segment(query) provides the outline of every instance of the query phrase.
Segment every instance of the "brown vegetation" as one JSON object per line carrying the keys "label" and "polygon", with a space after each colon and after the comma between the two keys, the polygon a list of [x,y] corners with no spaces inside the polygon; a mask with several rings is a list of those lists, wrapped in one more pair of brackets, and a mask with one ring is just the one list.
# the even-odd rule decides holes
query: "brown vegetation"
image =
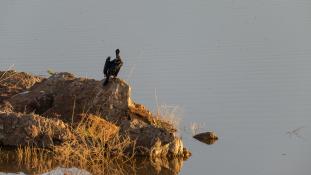
{"label": "brown vegetation", "polygon": [[5,172],[23,172],[27,174],[39,174],[48,172],[52,172],[60,167],[64,169],[72,167],[76,167],[80,169],[85,172],[89,172],[93,174],[110,174],[126,175],[129,174],[160,174],[175,175],[179,173],[183,165],[183,159],[179,158],[174,158],[170,159],[162,158],[151,159],[144,157],[136,157],[132,159],[107,159],[103,160],[101,164],[80,164],[78,159],[73,162],[64,163],[64,162],[53,159],[53,156],[50,150],[46,150],[30,147],[23,147],[14,152],[4,150],[0,150],[0,171]]}
{"label": "brown vegetation", "polygon": [[0,89],[0,145],[11,146],[19,146],[16,153],[20,164],[28,164],[33,167],[39,162],[46,162],[50,170],[56,164],[67,166],[74,165],[82,168],[103,170],[110,166],[114,167],[125,163],[134,161],[133,156],[138,155],[150,156],[154,160],[170,158],[191,155],[183,146],[181,139],[175,135],[176,130],[175,125],[177,120],[165,118],[165,115],[172,115],[166,112],[155,116],[145,107],[132,101],[130,97],[131,89],[125,82],[119,79],[112,79],[107,86],[103,87],[102,82],[91,79],[77,78],[69,73],[54,73],[48,78],[42,78],[21,72],[7,71],[0,73],[1,84]]}
{"label": "brown vegetation", "polygon": [[[135,158],[135,142],[128,137],[120,136],[118,127],[97,116],[83,114],[82,116],[81,122],[77,123],[72,130],[73,134],[77,136],[73,139],[65,141],[63,144],[47,149],[30,146],[18,147],[15,154],[16,154],[18,166],[24,167],[31,172],[41,173],[46,172],[60,165],[63,167],[71,167],[73,166],[85,169],[94,174],[127,174],[130,172],[134,173],[137,172],[157,174],[158,173],[177,174],[180,170],[182,166],[182,158],[173,158],[169,160],[166,158],[151,158],[139,159]],[[8,154],[0,154],[0,161],[11,161]]]}
{"label": "brown vegetation", "polygon": [[24,72],[17,72],[13,70],[9,70],[7,71],[0,71],[0,101],[2,101],[14,95],[25,91],[25,89],[27,89],[34,85],[35,83],[40,82],[45,78],[31,75]]}

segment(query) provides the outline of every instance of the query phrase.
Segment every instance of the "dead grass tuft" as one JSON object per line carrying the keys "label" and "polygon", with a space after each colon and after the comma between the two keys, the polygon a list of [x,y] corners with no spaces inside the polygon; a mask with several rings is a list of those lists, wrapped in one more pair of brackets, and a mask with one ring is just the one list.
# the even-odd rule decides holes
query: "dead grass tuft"
{"label": "dead grass tuft", "polygon": [[119,128],[113,124],[97,116],[93,115],[88,115],[84,114],[81,121],[74,130],[74,134],[78,136],[77,139],[69,141],[65,143],[60,146],[55,146],[53,150],[56,155],[57,160],[65,163],[72,162],[79,160],[80,165],[97,164],[105,163],[106,161],[120,158],[125,159],[130,159],[134,155],[134,151],[129,154],[128,149],[132,148],[134,150],[135,143],[127,136],[119,136]]}
{"label": "dead grass tuft", "polygon": [[158,105],[157,108],[156,121],[156,125],[157,125],[162,128],[165,128],[170,127],[171,129],[176,128],[180,128],[181,118],[180,116],[182,115],[181,112],[182,111],[180,107],[178,106],[160,105]]}
{"label": "dead grass tuft", "polygon": [[[77,137],[58,146],[55,146],[51,149],[36,148],[31,146],[18,147],[16,151],[16,156],[20,165],[26,165],[33,169],[33,168],[41,172],[45,170],[50,169],[56,164],[66,167],[75,166],[80,168],[89,170],[93,173],[96,174],[105,170],[109,170],[108,174],[116,170],[118,173],[122,172],[122,164],[128,162],[133,161],[135,154],[135,142],[131,140],[129,136],[119,136],[119,128],[113,124],[108,122],[97,116],[85,114],[82,119],[73,130],[73,132]],[[107,167],[114,167],[112,169]],[[41,162],[47,162],[44,164]]]}
{"label": "dead grass tuft", "polygon": [[191,125],[189,126],[190,130],[190,131],[192,135],[193,136],[199,133],[199,131],[203,129],[205,124],[204,123],[200,123],[193,122],[189,124]]}

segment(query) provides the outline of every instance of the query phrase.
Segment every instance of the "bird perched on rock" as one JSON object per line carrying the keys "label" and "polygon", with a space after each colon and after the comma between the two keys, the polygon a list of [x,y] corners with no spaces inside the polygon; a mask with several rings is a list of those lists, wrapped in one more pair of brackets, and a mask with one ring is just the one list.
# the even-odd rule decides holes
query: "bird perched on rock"
{"label": "bird perched on rock", "polygon": [[109,82],[109,80],[110,76],[117,77],[118,74],[123,64],[122,60],[120,56],[120,50],[118,49],[117,48],[115,52],[116,54],[116,58],[114,60],[110,61],[111,57],[107,57],[103,71],[103,72],[106,77],[106,79],[104,83],[102,84],[105,85]]}

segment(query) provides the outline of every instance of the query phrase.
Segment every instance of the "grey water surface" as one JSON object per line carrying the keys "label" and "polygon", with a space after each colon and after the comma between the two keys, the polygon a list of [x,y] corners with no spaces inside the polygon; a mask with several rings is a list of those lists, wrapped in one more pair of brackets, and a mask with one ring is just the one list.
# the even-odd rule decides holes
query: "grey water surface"
{"label": "grey water surface", "polygon": [[[0,0],[0,69],[4,70],[13,65],[16,70],[29,72],[40,75],[47,75],[47,70],[72,72],[77,75],[98,79],[103,79],[102,69],[106,56],[114,56],[114,50],[119,47],[125,63],[119,75],[130,83],[134,100],[156,111],[156,103],[177,106],[181,109],[177,116],[183,119],[180,127],[185,146],[191,150],[193,154],[184,164],[180,174],[201,174],[264,175],[269,174],[278,175],[309,175],[311,171],[311,21],[311,1],[307,0],[162,0],[155,1],[137,0],[126,1],[89,0]],[[191,138],[189,127],[192,122],[199,123],[201,131],[214,130],[219,136],[219,141],[212,145],[206,145]]]}

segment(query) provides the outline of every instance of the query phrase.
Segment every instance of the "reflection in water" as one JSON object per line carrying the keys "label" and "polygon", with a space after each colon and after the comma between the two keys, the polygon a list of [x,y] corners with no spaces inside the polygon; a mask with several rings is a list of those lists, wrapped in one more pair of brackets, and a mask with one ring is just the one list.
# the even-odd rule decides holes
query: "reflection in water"
{"label": "reflection in water", "polygon": [[295,136],[299,138],[303,139],[305,138],[301,135],[300,131],[304,128],[306,127],[303,126],[298,128],[297,128],[293,130],[286,132],[286,135],[287,133],[289,137],[291,137]]}
{"label": "reflection in water", "polygon": [[1,150],[0,155],[0,172],[8,173],[21,174],[25,173],[26,174],[58,175],[59,174],[72,174],[87,175],[91,173],[94,174],[133,174],[142,175],[149,174],[151,175],[156,174],[171,175],[175,175],[179,173],[183,165],[183,158],[173,158],[169,160],[167,159],[156,158],[152,159],[139,157],[132,160],[126,161],[112,161],[114,162],[107,165],[91,165],[88,167],[80,167],[79,162],[73,163],[65,167],[61,164],[50,158],[33,157],[26,162],[24,161],[19,161],[16,152],[13,150]]}
{"label": "reflection in water", "polygon": [[[91,175],[91,173],[84,170],[79,169],[74,167],[72,168],[64,168],[58,167],[52,170],[42,174],[43,175]],[[26,175],[26,174],[22,172],[17,172],[19,173],[0,173],[2,175]]]}
{"label": "reflection in water", "polygon": [[68,174],[71,175],[91,175],[91,173],[87,172],[87,171],[76,168],[62,168],[58,167],[58,168],[52,170],[48,172],[41,174],[44,175],[64,175],[62,174],[66,175]]}
{"label": "reflection in water", "polygon": [[217,143],[215,142],[219,139],[201,139],[203,140],[198,140],[209,145],[211,145],[215,143]]}

